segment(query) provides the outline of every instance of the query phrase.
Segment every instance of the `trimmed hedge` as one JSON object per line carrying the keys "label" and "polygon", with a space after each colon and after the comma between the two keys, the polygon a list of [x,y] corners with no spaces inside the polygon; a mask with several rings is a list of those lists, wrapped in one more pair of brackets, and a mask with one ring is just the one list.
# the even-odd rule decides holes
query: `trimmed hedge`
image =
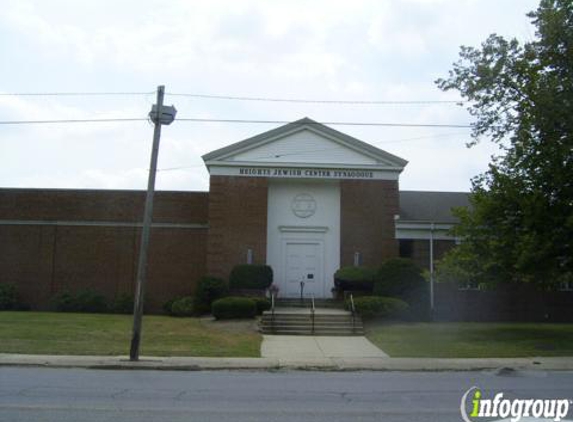
{"label": "trimmed hedge", "polygon": [[225,281],[220,278],[206,276],[200,279],[195,292],[195,313],[200,314],[210,313],[211,307],[212,302],[228,295],[228,287]]}
{"label": "trimmed hedge", "polygon": [[[409,307],[407,303],[399,299],[390,297],[365,296],[363,297],[359,297],[354,299],[355,308],[357,312],[363,319],[384,318],[396,318],[405,317]],[[350,301],[347,301],[346,305],[350,309]]]}
{"label": "trimmed hedge", "polygon": [[267,265],[260,265],[244,264],[242,265],[237,265],[232,269],[229,280],[229,285],[231,289],[252,289],[265,290],[273,283],[273,275],[272,268]]}
{"label": "trimmed hedge", "polygon": [[172,315],[172,306],[175,301],[179,299],[180,298],[172,298],[163,303],[162,308],[162,309],[165,314]]}
{"label": "trimmed hedge", "polygon": [[262,315],[263,312],[271,309],[271,302],[269,299],[262,297],[250,297],[248,298],[255,302],[256,310],[257,315]]}
{"label": "trimmed hedge", "polygon": [[11,310],[16,308],[18,302],[18,298],[16,286],[12,284],[0,283],[0,310]]}
{"label": "trimmed hedge", "polygon": [[81,291],[76,294],[73,294],[68,291],[63,291],[52,298],[53,305],[56,311],[63,312],[74,312],[97,313],[103,313],[108,310],[108,306],[105,297],[90,289]]}
{"label": "trimmed hedge", "polygon": [[176,316],[183,317],[190,316],[194,315],[195,311],[195,298],[191,296],[186,296],[181,298],[174,300],[171,306],[171,315]]}
{"label": "trimmed hedge", "polygon": [[227,297],[214,301],[212,304],[212,314],[217,319],[228,319],[253,318],[256,314],[256,305],[254,300],[244,297]]}
{"label": "trimmed hedge", "polygon": [[123,293],[116,297],[109,307],[111,312],[119,314],[130,314],[134,312],[134,296],[126,293]]}
{"label": "trimmed hedge", "polygon": [[422,269],[411,260],[403,258],[395,258],[387,261],[381,266],[376,276],[373,293],[378,296],[388,296],[392,297],[407,298],[413,292],[426,289],[428,284],[422,274]]}
{"label": "trimmed hedge", "polygon": [[334,281],[336,289],[340,291],[357,291],[372,292],[377,269],[373,268],[361,266],[347,266],[339,269],[334,275]]}

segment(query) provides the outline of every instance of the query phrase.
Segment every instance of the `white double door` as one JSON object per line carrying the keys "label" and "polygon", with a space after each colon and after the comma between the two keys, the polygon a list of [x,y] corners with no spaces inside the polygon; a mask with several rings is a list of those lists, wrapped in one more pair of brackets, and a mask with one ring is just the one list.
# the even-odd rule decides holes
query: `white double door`
{"label": "white double door", "polygon": [[296,298],[301,297],[301,290],[304,298],[309,298],[313,296],[317,298],[325,297],[325,289],[323,265],[324,257],[324,249],[323,242],[319,241],[301,240],[284,240],[283,247],[284,267],[284,286],[286,290],[285,297]]}

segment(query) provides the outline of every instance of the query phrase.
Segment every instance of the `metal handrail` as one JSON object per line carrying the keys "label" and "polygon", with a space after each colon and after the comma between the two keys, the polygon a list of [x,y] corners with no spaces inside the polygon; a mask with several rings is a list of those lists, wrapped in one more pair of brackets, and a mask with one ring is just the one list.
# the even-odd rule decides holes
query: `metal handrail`
{"label": "metal handrail", "polygon": [[311,297],[311,334],[313,334],[314,336],[315,330],[315,301],[314,294],[312,294]]}
{"label": "metal handrail", "polygon": [[274,334],[275,331],[275,292],[271,293],[271,329]]}
{"label": "metal handrail", "polygon": [[351,317],[352,315],[352,332],[355,333],[356,331],[356,311],[352,293],[351,295],[350,293]]}

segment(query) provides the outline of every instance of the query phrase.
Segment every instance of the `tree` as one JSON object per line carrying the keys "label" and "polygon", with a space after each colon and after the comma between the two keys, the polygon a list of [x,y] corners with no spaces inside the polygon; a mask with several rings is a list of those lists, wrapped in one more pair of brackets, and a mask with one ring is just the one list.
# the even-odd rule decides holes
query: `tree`
{"label": "tree", "polygon": [[515,39],[507,40],[493,33],[479,48],[461,47],[460,60],[454,64],[448,78],[435,81],[441,90],[458,90],[469,105],[468,110],[473,117],[471,146],[486,136],[499,145],[503,153],[492,160],[487,171],[472,180],[471,209],[457,211],[461,221],[455,233],[464,239],[460,256],[473,258],[474,268],[479,268],[478,279],[505,283],[531,281],[549,285],[573,278],[573,5],[570,0],[541,0],[539,7],[528,15],[536,29],[535,40],[522,44]]}

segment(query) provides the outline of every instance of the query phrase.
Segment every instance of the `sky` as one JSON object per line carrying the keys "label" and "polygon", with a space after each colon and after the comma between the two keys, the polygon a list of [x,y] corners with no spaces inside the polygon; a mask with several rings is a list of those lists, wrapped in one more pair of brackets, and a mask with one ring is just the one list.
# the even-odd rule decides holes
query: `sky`
{"label": "sky", "polygon": [[[306,116],[320,122],[365,122],[466,125],[473,121],[464,107],[452,103],[367,105],[224,100],[175,95],[186,94],[292,99],[350,101],[459,101],[457,92],[441,92],[433,81],[446,75],[458,57],[460,45],[479,46],[491,32],[529,42],[535,35],[526,13],[536,8],[537,0],[488,0],[264,1],[118,0],[114,1],[0,0],[0,52],[0,121],[125,118],[145,118],[154,102],[157,85],[166,85],[165,104],[176,106],[179,118],[270,120],[293,121]],[[153,129],[148,121],[122,122],[21,125],[0,125],[0,187],[119,189],[146,189]],[[462,128],[371,127],[334,125],[330,126],[409,161],[400,179],[401,190],[469,191],[471,178],[485,170],[497,148],[485,139],[469,150],[470,130]],[[275,125],[176,121],[162,130],[156,188],[160,190],[208,191],[209,177],[201,159],[201,155],[279,126]],[[9,94],[72,93],[124,93],[120,95],[5,95]]]}

